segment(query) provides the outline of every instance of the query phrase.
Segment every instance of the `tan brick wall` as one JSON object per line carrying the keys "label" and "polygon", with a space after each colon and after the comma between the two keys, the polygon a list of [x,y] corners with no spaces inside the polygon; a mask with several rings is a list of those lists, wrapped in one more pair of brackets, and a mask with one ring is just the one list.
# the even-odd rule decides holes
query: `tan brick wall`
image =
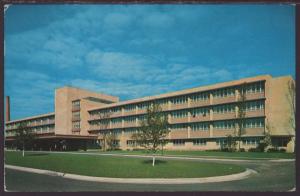
{"label": "tan brick wall", "polygon": [[291,126],[289,122],[289,120],[291,113],[291,108],[287,99],[286,95],[288,92],[288,81],[293,79],[289,76],[287,76],[283,77],[273,78],[267,81],[266,86],[266,104],[265,111],[267,118],[268,121],[271,128],[271,135],[294,135],[295,133]]}
{"label": "tan brick wall", "polygon": [[[116,102],[120,100],[119,99],[118,97],[111,96],[93,92],[77,88],[69,87],[62,87],[64,88],[59,88],[55,90],[55,134],[72,134],[72,101],[80,99],[87,97],[92,97],[109,100]],[[89,107],[93,107],[97,106],[98,107],[104,105],[101,103],[96,103],[95,101],[95,104],[86,104],[82,106],[85,108],[81,108],[81,118],[82,118],[86,119],[85,122],[81,121],[84,125],[83,125],[85,130],[81,130],[83,134],[87,134],[87,127],[86,125],[87,121],[87,111],[91,108]],[[84,109],[85,111],[82,110]]]}

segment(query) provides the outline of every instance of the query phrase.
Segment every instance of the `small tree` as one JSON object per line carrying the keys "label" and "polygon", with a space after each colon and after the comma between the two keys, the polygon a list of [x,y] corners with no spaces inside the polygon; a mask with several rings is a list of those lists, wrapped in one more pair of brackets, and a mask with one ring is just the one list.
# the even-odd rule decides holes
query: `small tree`
{"label": "small tree", "polygon": [[21,122],[18,127],[16,131],[15,132],[15,140],[17,144],[17,145],[22,147],[22,155],[24,158],[25,154],[25,149],[26,145],[29,145],[34,140],[35,136],[35,135],[32,131],[27,125],[25,122]]}
{"label": "small tree", "polygon": [[246,134],[245,133],[245,129],[246,113],[246,93],[247,83],[243,83],[239,88],[239,98],[237,104],[238,110],[237,119],[236,117],[237,127],[237,132],[236,136],[238,141],[238,149],[240,152],[240,146],[242,135]]}
{"label": "small tree", "polygon": [[106,143],[109,150],[115,150],[118,146],[116,144],[117,138],[115,134],[113,133],[109,133],[111,134],[107,134],[106,137]]}
{"label": "small tree", "polygon": [[102,144],[101,146],[103,147],[103,151],[106,151],[107,149],[107,139],[108,133],[107,129],[109,125],[109,119],[108,121],[109,117],[110,119],[111,113],[110,111],[103,111],[105,112],[100,112],[99,114],[99,118],[97,118],[101,121],[102,121],[101,129],[105,131],[102,132]]}
{"label": "small tree", "polygon": [[235,137],[234,137],[231,135],[227,135],[226,139],[225,142],[226,140],[226,145],[225,145],[229,153],[230,152],[234,152],[236,149],[236,141]]}
{"label": "small tree", "polygon": [[147,109],[146,119],[140,123],[140,127],[138,128],[138,132],[132,135],[132,139],[136,141],[138,145],[139,145],[152,152],[153,156],[152,166],[156,165],[155,164],[155,154],[159,148],[166,144],[166,140],[165,139],[170,131],[168,127],[169,127],[168,119],[166,114],[163,113],[161,107],[157,104],[151,104]]}

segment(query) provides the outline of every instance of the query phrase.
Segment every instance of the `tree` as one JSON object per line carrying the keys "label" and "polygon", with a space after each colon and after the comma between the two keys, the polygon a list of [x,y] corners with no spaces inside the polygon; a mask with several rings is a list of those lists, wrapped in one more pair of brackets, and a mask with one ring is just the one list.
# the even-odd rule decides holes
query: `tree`
{"label": "tree", "polygon": [[109,133],[111,134],[107,134],[106,137],[106,143],[108,147],[109,150],[114,150],[118,147],[116,143],[117,139],[116,135],[113,133]]}
{"label": "tree", "polygon": [[21,122],[18,127],[16,131],[15,132],[15,140],[18,146],[21,145],[22,149],[22,155],[24,158],[25,154],[25,149],[26,145],[28,145],[34,140],[35,136],[35,135],[32,130],[32,129],[29,128],[25,122]]}
{"label": "tree", "polygon": [[243,83],[239,88],[239,98],[237,104],[238,110],[237,119],[236,117],[237,127],[237,132],[236,136],[238,141],[238,149],[240,152],[240,146],[242,135],[246,134],[245,133],[246,111],[246,97],[247,83]]}
{"label": "tree", "polygon": [[[227,135],[225,142],[226,141],[225,147],[227,148],[223,149],[221,150],[225,150],[229,152],[234,152],[236,149],[236,139],[231,135]],[[221,147],[222,149],[222,146]]]}
{"label": "tree", "polygon": [[109,110],[102,112],[99,113],[99,118],[98,118],[101,122],[102,120],[101,127],[102,131],[103,129],[102,136],[103,136],[102,139],[102,144],[101,146],[103,147],[103,151],[106,151],[107,149],[107,137],[108,133],[107,129],[109,125],[109,119],[111,115],[111,111],[107,111]]}
{"label": "tree", "polygon": [[147,112],[145,120],[144,120],[140,123],[140,127],[138,128],[138,132],[132,135],[132,139],[136,141],[138,145],[139,145],[152,152],[153,156],[152,166],[156,165],[155,164],[155,154],[159,148],[166,144],[166,140],[165,140],[167,136],[170,131],[169,129],[169,125],[167,115],[163,113],[161,107],[157,104],[153,103],[155,104],[151,104],[147,109]]}

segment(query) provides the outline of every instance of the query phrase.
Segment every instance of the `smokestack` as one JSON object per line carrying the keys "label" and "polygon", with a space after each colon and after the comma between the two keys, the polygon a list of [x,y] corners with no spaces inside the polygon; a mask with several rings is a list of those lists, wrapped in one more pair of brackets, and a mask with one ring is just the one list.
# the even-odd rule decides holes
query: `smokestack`
{"label": "smokestack", "polygon": [[10,121],[10,97],[8,96],[6,96],[6,122]]}

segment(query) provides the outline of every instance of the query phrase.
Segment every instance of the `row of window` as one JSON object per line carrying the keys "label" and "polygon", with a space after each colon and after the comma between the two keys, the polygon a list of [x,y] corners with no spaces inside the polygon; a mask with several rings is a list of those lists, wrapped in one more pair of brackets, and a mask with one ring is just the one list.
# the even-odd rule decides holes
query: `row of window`
{"label": "row of window", "polygon": [[228,120],[226,121],[222,121],[214,122],[213,125],[214,129],[234,129],[235,127],[235,121],[233,120]]}
{"label": "row of window", "polygon": [[[261,139],[262,138],[255,137],[251,137],[249,138],[242,138],[242,144],[245,146],[256,146],[260,143]],[[211,141],[211,139],[193,139],[195,140],[191,140],[194,146],[206,146],[208,141]],[[288,142],[288,139],[283,138],[285,139],[279,138],[280,139],[275,138],[277,139],[275,142],[274,140],[275,145],[279,146],[282,147],[286,147]],[[185,146],[186,140],[181,139],[177,139],[172,141],[173,146]],[[219,138],[215,140],[215,141],[218,146],[226,146],[227,142],[227,139],[225,138]],[[137,146],[137,142],[134,140],[127,140],[126,143],[127,146],[131,147],[135,147]],[[120,146],[120,140],[113,140],[112,143],[112,145],[116,146]],[[277,142],[278,139],[280,142]]]}
{"label": "row of window", "polygon": [[[217,130],[219,129],[223,130],[230,129],[234,129],[235,127],[236,120],[224,120],[222,121],[216,121],[212,123],[213,128]],[[249,119],[245,119],[244,124],[243,126],[246,128],[262,128],[265,126],[264,119],[265,118],[247,118]],[[206,122],[200,122],[198,123],[190,123],[190,126],[192,131],[203,130],[208,130],[209,128],[210,123]],[[187,129],[189,125],[187,124],[172,124],[174,125],[170,125],[170,129],[173,130],[178,130]],[[95,125],[105,125],[105,124],[98,122],[93,122],[90,124]],[[74,122],[74,124],[76,123],[80,123],[78,122]]]}
{"label": "row of window", "polygon": [[188,102],[188,97],[186,96],[182,96],[180,97],[172,98],[171,101],[172,104],[184,104]]}
{"label": "row of window", "polygon": [[[40,124],[54,123],[54,117],[44,117],[46,118],[42,118],[34,120],[22,121],[25,122],[27,126],[38,126]],[[19,127],[21,123],[19,122],[16,123],[8,124],[6,126],[7,129],[14,129],[18,127],[18,125]]]}
{"label": "row of window", "polygon": [[[209,107],[200,107],[202,108],[198,108],[187,110],[174,111],[170,113],[172,118],[183,118],[187,117],[189,112],[190,112],[192,117],[202,116],[204,117],[208,115],[209,115],[210,111]],[[212,112],[218,114],[230,113],[235,112],[235,104],[226,104],[222,105],[214,106],[212,108]],[[245,109],[248,111],[259,110],[263,110],[264,108],[264,102],[265,101],[262,100],[258,101],[254,101],[246,102],[245,105]],[[136,120],[132,119],[136,117],[125,117],[124,121],[132,122]],[[145,115],[140,115],[142,116],[137,116],[138,120],[143,120],[145,119]],[[114,118],[113,123],[117,123],[121,121],[120,118]],[[79,113],[78,111],[78,115],[80,115]]]}
{"label": "row of window", "polygon": [[262,118],[255,118],[251,119],[246,119],[245,125],[244,123],[245,128],[260,128],[265,126],[264,121],[264,119]]}
{"label": "row of window", "polygon": [[216,98],[225,97],[234,96],[235,94],[235,88],[222,88],[224,89],[219,89],[214,91],[213,93],[213,97]]}
{"label": "row of window", "polygon": [[208,100],[210,95],[208,92],[205,92],[201,93],[195,94],[191,96],[191,100],[192,102],[203,101]]}
{"label": "row of window", "polygon": [[[255,146],[259,144],[261,139],[253,137],[254,138],[243,138],[242,140],[242,144],[244,145],[248,145]],[[195,139],[197,140],[193,140],[192,139],[193,145],[198,146],[206,146],[207,144],[208,139]],[[227,142],[226,138],[219,138],[215,140],[215,141],[218,146],[224,146],[228,143]],[[176,139],[178,140],[173,140],[172,142],[174,146],[184,146],[186,141],[181,139]]]}
{"label": "row of window", "polygon": [[[201,92],[199,93],[190,95],[186,95],[178,97],[173,98],[163,99],[152,101],[161,105],[162,105],[168,104],[169,100],[172,104],[183,104],[187,103],[189,96],[192,102],[193,101],[201,101],[209,99],[210,92]],[[239,88],[240,87],[228,87],[230,88],[225,88],[214,90],[212,93],[213,97],[220,98],[218,97],[223,97],[234,96],[235,94],[235,90]],[[245,88],[246,93],[256,93],[263,92],[264,90],[264,82],[257,82],[255,83],[247,84]],[[132,105],[128,105],[124,106],[124,110],[127,111],[131,111],[136,109],[136,105],[139,109],[145,109],[152,103],[150,102],[144,102],[146,103],[141,103]],[[121,106],[109,109],[110,112],[121,112]],[[105,113],[105,110],[100,111]],[[90,114],[96,113],[98,112],[93,112]]]}
{"label": "row of window", "polygon": [[263,110],[265,105],[264,101],[262,100],[258,101],[254,101],[248,102],[245,103],[245,110],[248,111],[259,110]]}
{"label": "row of window", "polygon": [[259,82],[255,83],[247,84],[246,89],[246,93],[259,93],[264,92],[265,87],[264,82]]}
{"label": "row of window", "polygon": [[[54,125],[50,125],[52,126],[43,126],[31,128],[30,130],[35,133],[43,133],[47,132],[54,131]],[[6,134],[8,136],[13,136],[15,135],[15,131],[7,131]]]}
{"label": "row of window", "polygon": [[199,131],[200,130],[201,131],[206,130],[204,131],[209,130],[209,123],[193,123],[195,124],[191,124],[191,130],[194,131]]}
{"label": "row of window", "polygon": [[198,116],[205,116],[209,115],[209,108],[205,107],[207,108],[200,108],[192,109],[191,112],[191,116],[195,117]]}
{"label": "row of window", "polygon": [[235,112],[235,105],[233,104],[225,104],[227,105],[223,105],[215,106],[213,108],[213,112],[216,113],[220,113],[218,114],[225,113]]}

